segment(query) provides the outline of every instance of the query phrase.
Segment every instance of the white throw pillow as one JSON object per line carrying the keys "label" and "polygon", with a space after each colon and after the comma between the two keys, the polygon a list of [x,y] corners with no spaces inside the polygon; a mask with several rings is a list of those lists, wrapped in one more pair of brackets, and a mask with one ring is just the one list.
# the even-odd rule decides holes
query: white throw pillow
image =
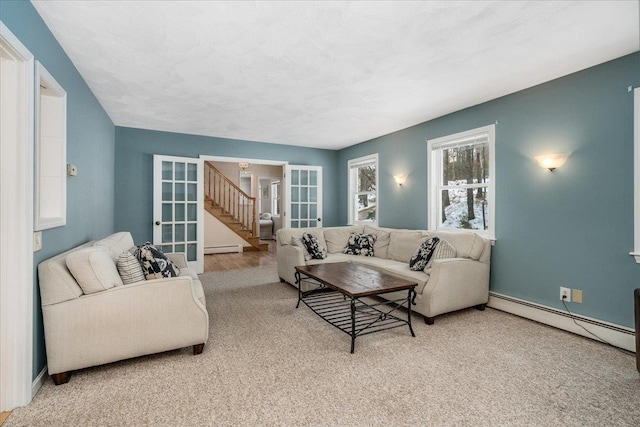
{"label": "white throw pillow", "polygon": [[452,258],[456,258],[457,254],[456,250],[447,240],[441,239],[434,250],[432,256],[424,269],[430,269],[434,260],[441,259]]}
{"label": "white throw pillow", "polygon": [[118,271],[122,280],[125,285],[146,280],[141,265],[134,255],[129,251],[124,251],[118,256],[117,267]]}
{"label": "white throw pillow", "polygon": [[291,245],[294,246],[299,247],[303,250],[303,254],[305,261],[312,259],[312,257],[307,250],[300,236],[292,236],[291,239]]}
{"label": "white throw pillow", "polygon": [[84,294],[90,294],[109,289],[124,284],[118,272],[110,250],[104,247],[92,247],[72,252],[68,255],[65,260],[67,267],[82,289]]}

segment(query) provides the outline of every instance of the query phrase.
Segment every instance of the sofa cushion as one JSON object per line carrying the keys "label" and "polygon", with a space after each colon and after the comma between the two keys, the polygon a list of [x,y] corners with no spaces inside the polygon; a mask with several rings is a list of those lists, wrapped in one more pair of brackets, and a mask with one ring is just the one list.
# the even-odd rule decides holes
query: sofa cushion
{"label": "sofa cushion", "polygon": [[[340,253],[336,253],[334,254],[328,254],[327,258],[323,259],[311,259],[306,261],[306,265],[312,265],[328,263],[347,262],[351,262],[353,256]],[[360,259],[365,259],[364,257],[360,257]]]}
{"label": "sofa cushion", "polygon": [[347,242],[352,233],[361,233],[365,230],[363,226],[348,226],[344,227],[336,227],[324,229],[324,239],[326,242],[326,246],[328,253],[342,253],[347,244]]}
{"label": "sofa cushion", "polygon": [[438,245],[440,243],[440,239],[437,237],[430,237],[421,244],[415,254],[411,258],[409,262],[409,266],[411,271],[423,271],[430,262],[433,255],[435,249]]}
{"label": "sofa cushion", "polygon": [[303,256],[305,261],[308,261],[312,259],[311,255],[309,253],[306,248],[306,247],[302,241],[302,240],[301,236],[297,236],[293,235],[295,236],[291,236],[291,245],[294,246],[298,247],[302,249]]}
{"label": "sofa cushion", "polygon": [[346,246],[343,251],[344,254],[362,256],[367,256],[372,257],[374,254],[374,244],[377,236],[373,235],[360,233],[352,233],[349,238]]}
{"label": "sofa cushion", "polygon": [[484,249],[485,242],[483,238],[476,233],[471,231],[440,231],[438,230],[430,233],[430,236],[437,236],[442,240],[446,240],[457,250],[457,257],[468,258],[475,260],[479,259]]}
{"label": "sofa cushion", "polygon": [[409,261],[426,237],[425,233],[421,231],[394,231],[390,233],[390,238],[388,254],[388,258],[405,263],[408,265]]}
{"label": "sofa cushion", "polygon": [[369,226],[364,226],[364,234],[371,234],[376,236],[376,240],[374,246],[374,256],[378,258],[382,258],[384,259],[388,258],[389,245],[390,239],[390,231],[387,231],[381,228]]}
{"label": "sofa cushion", "polygon": [[141,265],[135,256],[129,251],[124,251],[119,256],[117,262],[117,269],[123,282],[125,285],[146,280]]}
{"label": "sofa cushion", "polygon": [[319,245],[317,238],[313,235],[309,233],[303,233],[301,239],[304,246],[306,250],[312,259],[323,259],[327,257],[327,251],[323,246]]}
{"label": "sofa cushion", "polygon": [[146,279],[149,280],[158,278],[177,277],[181,270],[159,250],[148,242],[138,247],[135,255],[142,267]]}
{"label": "sofa cushion", "polygon": [[85,248],[92,247],[94,242],[89,242],[64,252],[46,260],[41,262],[38,266],[38,278],[42,307],[77,298],[83,295],[83,291],[69,270],[66,264],[66,256],[70,253]]}
{"label": "sofa cushion", "polygon": [[125,251],[130,249],[134,244],[131,234],[128,232],[119,232],[111,235],[103,239],[96,242],[93,246],[105,247],[111,252],[114,262],[116,262],[120,254]]}
{"label": "sofa cushion", "polygon": [[434,260],[441,259],[452,258],[456,258],[457,252],[455,248],[444,239],[440,239],[434,250],[433,249],[433,254],[429,260],[425,268],[430,268]]}
{"label": "sofa cushion", "polygon": [[101,247],[93,247],[71,252],[66,257],[66,264],[69,270],[85,294],[90,294],[109,289],[124,284],[119,274],[110,252],[107,248]]}
{"label": "sofa cushion", "polygon": [[390,266],[383,267],[383,271],[394,276],[407,280],[413,281],[419,285],[415,289],[416,293],[421,294],[424,288],[430,277],[431,270],[419,271],[411,271],[408,264],[402,263],[398,263]]}

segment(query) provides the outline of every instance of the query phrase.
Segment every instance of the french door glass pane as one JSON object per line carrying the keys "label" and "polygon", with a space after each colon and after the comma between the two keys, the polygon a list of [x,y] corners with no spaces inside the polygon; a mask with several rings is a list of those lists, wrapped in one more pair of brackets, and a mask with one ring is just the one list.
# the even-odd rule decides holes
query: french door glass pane
{"label": "french door glass pane", "polygon": [[185,207],[184,203],[179,203],[175,204],[175,220],[178,221],[184,221],[185,217]]}
{"label": "french door glass pane", "polygon": [[172,201],[172,183],[170,182],[163,182],[162,185],[162,200],[165,201]]}
{"label": "french door glass pane", "polygon": [[317,217],[317,204],[315,203],[311,203],[309,206],[309,218],[316,219]]}
{"label": "french door glass pane", "polygon": [[176,162],[175,165],[175,180],[178,181],[184,181],[185,179],[185,164]]}
{"label": "french door glass pane", "polygon": [[187,180],[190,181],[197,181],[197,165],[192,163],[188,163],[190,164],[187,164]]}
{"label": "french door glass pane", "polygon": [[183,224],[175,224],[175,241],[177,242],[181,242],[185,241],[185,225]]}
{"label": "french door glass pane", "polygon": [[171,180],[173,175],[173,166],[172,162],[163,161],[162,164],[162,179],[165,180]]}
{"label": "french door glass pane", "polygon": [[299,171],[297,170],[292,170],[291,173],[291,184],[296,186],[299,185]]}
{"label": "french door glass pane", "polygon": [[296,204],[292,204],[291,207],[291,218],[294,219],[298,219],[300,218],[299,213],[299,206]]}
{"label": "french door glass pane", "polygon": [[291,190],[291,201],[294,202],[298,202],[300,201],[299,192],[299,188],[297,187],[292,187]]}
{"label": "french door glass pane", "polygon": [[196,235],[198,234],[196,232],[197,228],[197,224],[193,223],[189,223],[187,226],[187,241],[196,241],[197,239]]}
{"label": "french door glass pane", "polygon": [[308,185],[308,171],[304,170],[300,171],[300,185]]}
{"label": "french door glass pane", "polygon": [[163,203],[162,206],[162,222],[165,222],[172,221],[172,207],[171,203]]}
{"label": "french door glass pane", "polygon": [[196,221],[197,219],[197,204],[195,203],[189,203],[187,206],[187,220],[190,221]]}
{"label": "french door glass pane", "polygon": [[309,190],[309,202],[317,202],[317,187],[310,187]]}
{"label": "french door glass pane", "polygon": [[173,240],[172,224],[162,224],[162,241],[163,243],[172,242]]}
{"label": "french door glass pane", "polygon": [[187,245],[187,253],[186,253],[188,262],[189,261],[195,261],[196,259],[196,245],[195,243],[191,243]]}
{"label": "french door glass pane", "polygon": [[468,189],[464,188],[445,190],[442,191],[442,205],[444,208],[444,216],[441,220],[441,227],[472,229],[477,230],[487,230],[489,223],[488,187],[480,187],[482,188]]}
{"label": "french door glass pane", "polygon": [[308,205],[306,204],[301,204],[300,207],[300,219],[307,219],[309,218],[308,213]]}
{"label": "french door glass pane", "polygon": [[175,183],[175,191],[174,196],[176,201],[184,201],[185,199],[185,185],[182,183]]}
{"label": "french door glass pane", "polygon": [[193,184],[189,183],[191,184],[187,184],[187,199],[190,201],[196,201],[197,199],[197,184]]}
{"label": "french door glass pane", "polygon": [[185,251],[185,244],[176,244],[175,247],[175,252],[181,253],[180,252],[184,253]]}

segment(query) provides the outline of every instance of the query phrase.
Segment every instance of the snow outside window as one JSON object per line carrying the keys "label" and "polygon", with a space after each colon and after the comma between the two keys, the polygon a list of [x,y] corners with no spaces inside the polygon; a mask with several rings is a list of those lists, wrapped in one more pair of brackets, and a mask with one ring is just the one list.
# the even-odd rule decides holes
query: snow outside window
{"label": "snow outside window", "polygon": [[429,229],[472,229],[490,239],[495,239],[495,148],[495,125],[488,126],[428,141],[428,155],[429,185],[428,189]]}
{"label": "snow outside window", "polygon": [[376,154],[355,159],[349,160],[348,164],[349,174],[349,224],[363,224],[378,225],[378,212],[377,208],[378,200],[378,154]]}

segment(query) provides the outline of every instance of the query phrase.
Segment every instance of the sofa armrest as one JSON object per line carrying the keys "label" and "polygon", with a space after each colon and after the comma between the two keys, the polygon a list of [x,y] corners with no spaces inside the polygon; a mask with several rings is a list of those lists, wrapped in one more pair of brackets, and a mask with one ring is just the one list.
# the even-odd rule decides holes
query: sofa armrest
{"label": "sofa armrest", "polygon": [[478,261],[462,258],[448,258],[433,261],[430,278],[425,287],[422,294],[423,299],[430,302],[425,315],[432,317],[444,313],[464,308],[487,303],[489,295],[489,276],[490,268],[488,264]]}
{"label": "sofa armrest", "polygon": [[178,252],[180,253],[165,253],[168,259],[172,261],[177,267],[181,269],[184,268],[188,268],[188,262],[186,256],[186,254],[182,252]]}
{"label": "sofa armrest", "polygon": [[60,303],[43,306],[43,312],[49,373],[53,374],[102,364],[133,357],[205,343],[208,337],[209,320],[206,309],[194,294],[191,277],[174,277],[176,278],[157,279],[121,286]]}
{"label": "sofa armrest", "polygon": [[279,277],[289,283],[295,286],[295,266],[305,265],[306,264],[303,251],[301,247],[290,245],[282,245],[277,247],[277,268]]}

